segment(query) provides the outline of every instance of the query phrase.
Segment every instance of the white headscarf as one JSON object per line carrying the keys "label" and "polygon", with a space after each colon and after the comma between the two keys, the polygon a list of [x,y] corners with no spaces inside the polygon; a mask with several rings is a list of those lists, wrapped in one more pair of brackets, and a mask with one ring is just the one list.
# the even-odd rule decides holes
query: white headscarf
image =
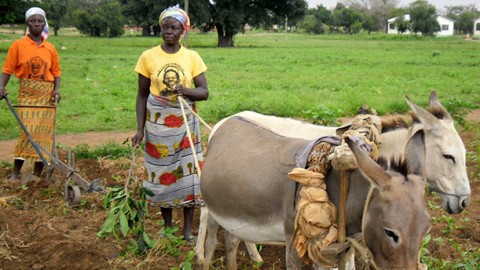
{"label": "white headscarf", "polygon": [[[41,35],[44,39],[45,40],[47,39],[50,33],[48,23],[46,18],[46,14],[44,10],[38,7],[33,7],[29,9],[28,9],[25,14],[25,21],[27,22],[30,17],[34,15],[42,15],[45,21],[45,26]],[[27,26],[26,34],[27,36],[30,32],[29,30]]]}

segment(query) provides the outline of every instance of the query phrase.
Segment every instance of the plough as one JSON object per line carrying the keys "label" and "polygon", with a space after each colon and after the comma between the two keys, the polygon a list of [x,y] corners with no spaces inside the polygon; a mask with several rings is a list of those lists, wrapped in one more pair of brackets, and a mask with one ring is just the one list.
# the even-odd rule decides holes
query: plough
{"label": "plough", "polygon": [[[66,176],[67,179],[64,185],[64,199],[74,206],[80,202],[81,194],[81,190],[87,193],[96,191],[97,192],[106,193],[103,187],[97,184],[100,179],[95,179],[94,181],[90,182],[86,180],[78,174],[78,171],[75,167],[74,153],[69,148],[67,163],[65,163],[58,159],[55,144],[55,140],[53,146],[53,153],[51,153],[35,142],[29,133],[7,96],[4,97],[4,98],[9,108],[16,119],[27,138],[39,156],[46,169],[46,178],[48,182],[52,183],[53,171],[56,169]],[[50,108],[56,109],[56,106],[51,106]],[[50,160],[50,164],[47,160],[46,155]],[[21,108],[26,106],[17,106]]]}

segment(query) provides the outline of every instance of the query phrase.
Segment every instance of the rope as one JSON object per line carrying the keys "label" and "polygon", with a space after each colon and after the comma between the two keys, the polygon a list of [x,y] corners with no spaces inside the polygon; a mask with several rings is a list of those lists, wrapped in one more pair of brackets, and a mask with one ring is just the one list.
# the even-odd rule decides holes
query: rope
{"label": "rope", "polygon": [[370,250],[361,244],[356,240],[354,238],[348,237],[347,236],[347,241],[351,243],[351,244],[360,254],[364,261],[367,265],[371,265],[375,270],[379,270],[379,269],[374,260],[371,254]]}
{"label": "rope", "polygon": [[[186,102],[181,96],[178,96],[179,101],[185,126],[186,126],[188,140],[189,140],[190,145],[194,159],[196,168],[197,168],[198,176],[201,177],[201,172],[199,163],[193,141],[191,135],[187,117],[185,112],[184,105]],[[189,106],[189,108],[193,113],[193,111]]]}
{"label": "rope", "polygon": [[199,115],[195,112],[185,100],[183,97],[180,96],[178,97],[181,102],[181,103],[185,104],[185,105],[190,111],[191,112],[199,119],[201,123],[205,125],[209,130],[210,131],[212,131],[212,127],[207,124]]}

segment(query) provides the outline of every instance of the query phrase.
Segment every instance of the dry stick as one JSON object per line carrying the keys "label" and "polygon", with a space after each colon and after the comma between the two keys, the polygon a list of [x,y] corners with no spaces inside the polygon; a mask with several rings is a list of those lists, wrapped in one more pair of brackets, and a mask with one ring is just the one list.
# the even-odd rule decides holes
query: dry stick
{"label": "dry stick", "polygon": [[[338,242],[342,244],[346,243],[346,206],[349,190],[349,182],[350,170],[340,170],[340,194],[338,214]],[[339,265],[338,269],[346,269],[346,253],[344,249],[340,255]]]}
{"label": "dry stick", "polygon": [[193,140],[192,140],[189,126],[187,116],[186,116],[184,107],[183,102],[185,102],[185,101],[182,96],[178,96],[178,98],[180,102],[179,103],[181,107],[182,114],[185,125],[186,125],[187,135],[192,151],[199,178],[201,177],[201,172],[198,159],[194,147]]}

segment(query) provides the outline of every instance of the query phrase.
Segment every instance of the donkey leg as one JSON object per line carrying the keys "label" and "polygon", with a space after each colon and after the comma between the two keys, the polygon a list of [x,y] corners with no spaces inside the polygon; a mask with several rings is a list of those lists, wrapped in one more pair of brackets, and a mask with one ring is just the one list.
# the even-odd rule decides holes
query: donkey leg
{"label": "donkey leg", "polygon": [[207,231],[208,221],[208,207],[204,206],[200,208],[200,222],[198,231],[196,247],[195,246],[195,251],[197,259],[197,263],[202,265],[205,261],[205,244]]}
{"label": "donkey leg", "polygon": [[262,262],[263,260],[256,247],[255,243],[248,242],[244,241],[245,245],[249,254],[250,259],[254,261],[256,263]]}
{"label": "donkey leg", "polygon": [[205,256],[203,264],[203,268],[204,270],[208,270],[210,267],[211,262],[217,243],[217,233],[219,226],[219,224],[209,215],[208,214],[206,231],[208,232],[206,237],[205,246]]}
{"label": "donkey leg", "polygon": [[236,236],[225,230],[224,234],[225,240],[226,257],[227,267],[228,270],[236,270],[237,268],[236,256],[238,247],[241,241],[241,239]]}

